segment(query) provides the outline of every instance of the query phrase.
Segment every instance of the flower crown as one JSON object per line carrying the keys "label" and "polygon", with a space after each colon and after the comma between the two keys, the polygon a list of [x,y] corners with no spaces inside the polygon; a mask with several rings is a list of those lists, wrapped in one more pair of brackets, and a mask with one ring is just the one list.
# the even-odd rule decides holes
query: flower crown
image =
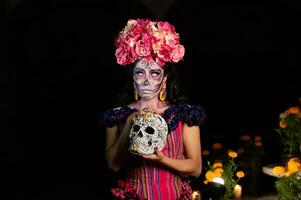
{"label": "flower crown", "polygon": [[125,65],[133,63],[138,59],[140,59],[144,57],[148,59],[154,59],[161,67],[167,62],[171,62],[176,63],[183,59],[184,54],[185,50],[184,46],[180,44],[180,39],[179,35],[175,30],[174,26],[166,22],[160,21],[154,22],[149,19],[130,19],[127,24],[119,34],[115,41],[116,50],[115,55],[117,59],[117,63],[121,65]]}

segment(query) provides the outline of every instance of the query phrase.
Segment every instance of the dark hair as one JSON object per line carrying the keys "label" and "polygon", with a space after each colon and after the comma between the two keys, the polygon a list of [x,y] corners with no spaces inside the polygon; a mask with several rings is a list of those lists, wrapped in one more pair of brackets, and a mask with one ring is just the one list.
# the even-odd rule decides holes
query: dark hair
{"label": "dark hair", "polygon": [[[178,80],[178,75],[175,68],[174,64],[170,63],[166,63],[164,67],[163,66],[164,72],[164,73],[167,77],[166,86],[166,93],[167,91],[166,100],[167,102],[172,103],[187,101],[186,97],[180,96],[180,90]],[[125,86],[122,91],[118,94],[116,102],[114,105],[116,107],[127,105],[135,101],[134,97],[133,76],[134,67],[136,63],[134,63],[129,66],[127,66],[127,72],[125,75]]]}

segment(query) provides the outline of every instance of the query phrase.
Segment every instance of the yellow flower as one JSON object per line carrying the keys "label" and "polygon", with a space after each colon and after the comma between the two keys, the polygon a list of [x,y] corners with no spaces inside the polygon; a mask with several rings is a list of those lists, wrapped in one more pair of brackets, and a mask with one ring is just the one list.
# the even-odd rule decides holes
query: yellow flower
{"label": "yellow flower", "polygon": [[209,156],[210,155],[210,151],[208,150],[203,150],[202,153],[203,156]]}
{"label": "yellow flower", "polygon": [[245,175],[246,174],[242,171],[238,171],[236,174],[237,177],[239,178],[243,178]]}
{"label": "yellow flower", "polygon": [[285,168],[282,166],[277,166],[273,168],[273,174],[277,175],[281,175],[285,173]]}
{"label": "yellow flower", "polygon": [[300,159],[296,157],[291,157],[293,158],[290,158],[288,162],[295,162],[300,163]]}
{"label": "yellow flower", "polygon": [[284,173],[286,177],[287,176],[289,176],[294,173],[290,171],[288,171]]}
{"label": "yellow flower", "polygon": [[210,181],[206,180],[205,179],[204,184],[208,184],[208,182]]}
{"label": "yellow flower", "polygon": [[216,168],[214,171],[214,172],[217,177],[221,177],[223,172],[223,169],[221,168]]}
{"label": "yellow flower", "polygon": [[213,180],[216,176],[216,175],[213,171],[209,170],[210,171],[207,171],[205,175],[206,179],[210,182],[214,181]]}
{"label": "yellow flower", "polygon": [[232,158],[236,158],[238,154],[234,151],[229,151],[228,154],[228,156]]}
{"label": "yellow flower", "polygon": [[213,165],[214,170],[215,169],[220,167],[224,167],[223,166],[221,162],[215,162]]}
{"label": "yellow flower", "polygon": [[215,143],[212,145],[212,149],[217,150],[221,149],[222,147],[223,146],[219,143]]}
{"label": "yellow flower", "polygon": [[299,168],[301,164],[292,160],[293,161],[290,161],[287,163],[288,171],[293,173],[299,171]]}

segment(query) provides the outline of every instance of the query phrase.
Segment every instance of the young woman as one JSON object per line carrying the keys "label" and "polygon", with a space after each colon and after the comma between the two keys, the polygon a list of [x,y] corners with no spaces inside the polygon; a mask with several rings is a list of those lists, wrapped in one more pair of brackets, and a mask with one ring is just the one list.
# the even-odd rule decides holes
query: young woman
{"label": "young woman", "polygon": [[[101,123],[107,127],[106,132],[106,158],[109,168],[120,173],[120,180],[117,184],[117,187],[111,190],[114,197],[118,199],[148,199],[155,200],[160,199],[164,200],[187,199],[191,199],[191,188],[187,179],[188,176],[198,177],[202,170],[201,150],[200,127],[204,122],[206,118],[204,111],[200,106],[181,103],[177,102],[177,89],[174,78],[172,66],[166,63],[176,63],[183,59],[184,53],[184,48],[180,43],[179,34],[175,32],[175,28],[167,22],[154,22],[147,19],[138,19],[136,20],[129,20],[126,27],[121,31],[116,40],[116,53],[117,63],[125,67],[129,67],[132,73],[132,82],[134,93],[131,95],[135,98],[131,103],[117,108],[111,109],[103,113],[100,118]],[[154,153],[150,155],[144,155],[138,156],[129,152],[129,134],[135,119],[148,111],[158,114],[166,121],[168,128],[168,134],[163,149],[154,149]]]}

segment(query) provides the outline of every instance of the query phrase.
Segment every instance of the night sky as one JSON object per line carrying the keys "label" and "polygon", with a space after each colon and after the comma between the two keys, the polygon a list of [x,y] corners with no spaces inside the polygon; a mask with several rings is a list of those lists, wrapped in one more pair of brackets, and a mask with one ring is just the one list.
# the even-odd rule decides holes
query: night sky
{"label": "night sky", "polygon": [[18,134],[15,133],[14,123],[6,123],[10,129],[4,137],[10,142],[3,142],[4,161],[9,161],[10,165],[20,166],[16,177],[25,177],[17,183],[21,191],[33,199],[51,199],[55,197],[55,192],[82,191],[92,191],[86,199],[92,199],[101,196],[102,189],[107,186],[106,182],[115,179],[106,168],[103,154],[105,137],[104,129],[97,124],[97,117],[99,113],[111,107],[114,99],[123,86],[124,70],[116,65],[114,53],[114,38],[124,26],[129,18],[145,18],[165,20],[174,25],[186,50],[185,58],[177,67],[183,94],[190,98],[191,103],[203,105],[208,114],[208,122],[202,131],[202,143],[206,144],[205,138],[216,137],[229,137],[246,133],[253,135],[258,134],[272,140],[277,139],[274,129],[278,123],[278,114],[290,106],[297,105],[300,95],[300,74],[297,68],[297,33],[289,23],[289,18],[296,16],[297,8],[288,8],[287,2],[279,3],[272,1],[240,1],[235,3],[204,1],[198,4],[185,1],[176,1],[162,16],[156,15],[138,1],[110,1],[111,3],[93,0],[81,1],[61,1],[24,1],[11,10],[7,11],[6,37],[8,65],[7,71],[10,100],[15,105],[4,107],[5,113],[10,118],[15,118],[18,111]]}

